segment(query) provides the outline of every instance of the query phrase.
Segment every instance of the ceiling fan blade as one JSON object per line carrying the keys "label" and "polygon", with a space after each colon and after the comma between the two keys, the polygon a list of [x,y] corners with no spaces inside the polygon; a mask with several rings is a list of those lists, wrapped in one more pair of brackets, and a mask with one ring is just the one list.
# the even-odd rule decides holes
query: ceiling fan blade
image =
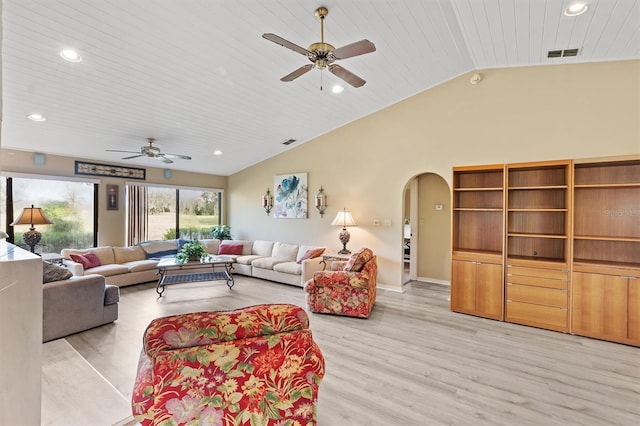
{"label": "ceiling fan blade", "polygon": [[373,52],[376,50],[375,44],[366,39],[364,39],[357,42],[352,43],[348,45],[335,49],[331,54],[337,59],[344,59],[361,55]]}
{"label": "ceiling fan blade", "polygon": [[312,53],[306,49],[291,42],[281,37],[271,33],[266,33],[261,36],[266,39],[282,46],[290,49],[305,56],[307,56]]}
{"label": "ceiling fan blade", "polygon": [[139,154],[135,155],[121,158],[124,160],[136,158],[146,155],[144,154]]}
{"label": "ceiling fan blade", "polygon": [[170,154],[166,153],[168,154],[160,154],[160,156],[162,156],[170,158],[182,159],[187,160],[191,160],[192,158],[191,156],[178,154]]}
{"label": "ceiling fan blade", "polygon": [[168,158],[166,158],[164,154],[160,154],[153,157],[154,158],[158,159],[161,161],[167,164],[170,164],[174,162]]}
{"label": "ceiling fan blade", "polygon": [[293,80],[297,78],[311,70],[314,66],[313,64],[308,64],[301,67],[289,74],[281,78],[280,80],[284,82],[288,82]]}
{"label": "ceiling fan blade", "polygon": [[366,82],[366,81],[342,67],[335,64],[333,64],[328,67],[330,72],[338,77],[342,79],[349,84],[357,88],[363,86]]}
{"label": "ceiling fan blade", "polygon": [[107,149],[106,151],[110,152],[125,153],[136,153],[140,154],[140,151],[131,151],[119,150]]}

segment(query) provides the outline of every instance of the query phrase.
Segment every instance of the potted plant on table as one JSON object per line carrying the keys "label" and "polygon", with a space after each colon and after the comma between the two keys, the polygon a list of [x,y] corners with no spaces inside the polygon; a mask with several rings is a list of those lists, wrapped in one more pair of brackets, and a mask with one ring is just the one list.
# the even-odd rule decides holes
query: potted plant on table
{"label": "potted plant on table", "polygon": [[185,263],[189,261],[199,261],[202,257],[208,255],[203,245],[197,240],[192,240],[192,241],[185,243],[181,250],[177,253],[176,258],[177,263]]}

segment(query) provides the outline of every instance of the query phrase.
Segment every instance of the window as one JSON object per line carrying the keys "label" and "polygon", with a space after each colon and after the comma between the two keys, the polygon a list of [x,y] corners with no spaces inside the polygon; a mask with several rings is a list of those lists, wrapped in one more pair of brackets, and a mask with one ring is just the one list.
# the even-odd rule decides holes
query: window
{"label": "window", "polygon": [[145,186],[131,183],[127,184],[128,216],[127,220],[128,224],[129,245],[148,240],[181,238],[194,239],[211,238],[212,227],[221,223],[222,192],[216,189],[196,188],[179,188],[163,186]]}
{"label": "window", "polygon": [[8,224],[20,214],[23,208],[33,205],[42,208],[47,216],[53,223],[49,225],[40,225],[35,228],[42,233],[42,238],[35,251],[42,252],[59,252],[64,248],[83,248],[95,246],[97,233],[94,217],[95,208],[94,202],[97,185],[92,181],[67,180],[57,177],[36,176],[26,175],[18,177],[2,177],[2,193],[6,202],[0,213],[9,233],[13,230],[15,244],[24,248],[28,248],[22,240],[22,234],[30,229],[28,225],[17,225],[9,228]]}

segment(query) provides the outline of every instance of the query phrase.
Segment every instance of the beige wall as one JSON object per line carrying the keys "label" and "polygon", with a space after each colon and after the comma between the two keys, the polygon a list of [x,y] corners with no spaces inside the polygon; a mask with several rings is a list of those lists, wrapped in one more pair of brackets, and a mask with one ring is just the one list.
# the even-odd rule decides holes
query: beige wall
{"label": "beige wall", "polygon": [[[338,229],[328,226],[338,210],[344,207],[350,209],[359,226],[351,229],[350,249],[370,246],[379,257],[379,285],[400,289],[402,280],[402,235],[404,187],[410,178],[429,172],[442,176],[451,185],[452,166],[624,155],[640,153],[640,61],[617,62],[500,69],[482,71],[483,79],[479,85],[470,85],[466,74],[315,139],[229,177],[229,193],[230,224],[236,237],[275,239],[300,243],[315,243],[338,249]],[[314,195],[320,185],[324,186],[329,206],[323,219],[311,207],[309,219],[276,219],[266,216],[260,205],[260,199],[267,187],[273,187],[273,175],[290,172],[308,172],[309,194]],[[443,241],[434,250],[448,253],[450,241]],[[373,225],[374,219],[391,220],[391,227]],[[372,85],[357,90],[372,90]]]}
{"label": "beige wall", "polygon": [[[100,181],[99,192],[98,231],[98,245],[110,245],[123,246],[126,242],[126,218],[124,184],[131,179],[109,177],[74,175],[75,161],[80,159],[51,155],[46,155],[44,166],[37,166],[33,164],[33,152],[2,149],[0,153],[0,170],[7,175],[11,172],[44,175],[96,179]],[[171,179],[164,179],[164,168],[146,167],[141,167],[146,169],[146,180],[141,182],[168,185],[226,189],[227,177],[172,170]],[[119,210],[114,211],[106,210],[106,194],[105,189],[107,184],[114,184],[119,186]],[[129,166],[126,164],[113,164],[120,166]]]}

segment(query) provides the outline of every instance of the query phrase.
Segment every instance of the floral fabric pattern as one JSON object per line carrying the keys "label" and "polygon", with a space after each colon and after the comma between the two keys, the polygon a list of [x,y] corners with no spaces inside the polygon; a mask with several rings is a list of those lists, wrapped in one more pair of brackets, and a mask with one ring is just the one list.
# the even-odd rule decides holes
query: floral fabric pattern
{"label": "floral fabric pattern", "polygon": [[[317,313],[325,313],[367,318],[371,311],[376,299],[377,265],[376,258],[374,255],[364,266],[360,272],[355,272],[343,270],[321,271],[315,272],[313,278],[305,283],[305,289],[307,304],[310,310]],[[341,266],[334,262],[332,268]]]}
{"label": "floral fabric pattern", "polygon": [[359,251],[355,253],[353,253],[347,262],[344,266],[344,271],[360,272],[366,263],[372,259],[374,255],[370,248],[364,248]]}
{"label": "floral fabric pattern", "polygon": [[319,384],[324,375],[324,359],[308,328],[308,317],[302,308],[292,305],[259,305],[235,311],[217,312],[204,312],[173,316],[153,320],[145,332],[144,344],[132,397],[133,416],[144,426],[151,425],[315,425],[316,421],[315,405],[317,401]]}

